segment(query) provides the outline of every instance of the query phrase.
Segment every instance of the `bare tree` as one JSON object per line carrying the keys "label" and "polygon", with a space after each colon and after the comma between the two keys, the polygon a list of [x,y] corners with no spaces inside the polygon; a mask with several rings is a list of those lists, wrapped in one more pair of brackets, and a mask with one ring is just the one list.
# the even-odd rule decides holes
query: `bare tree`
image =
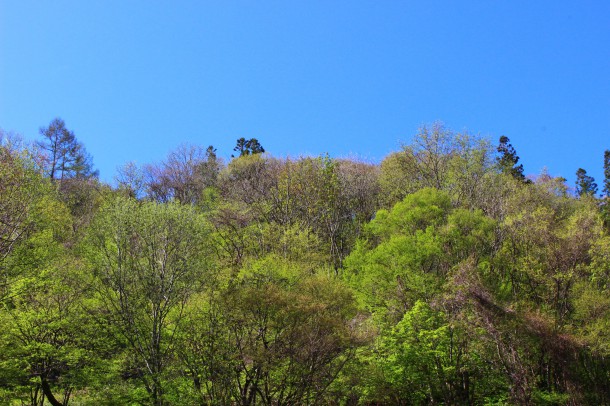
{"label": "bare tree", "polygon": [[211,146],[204,150],[202,147],[184,144],[170,153],[165,161],[156,165],[148,165],[145,169],[145,177],[149,196],[155,200],[166,202],[173,199],[184,204],[195,204],[200,201],[205,188],[215,186],[222,163],[216,154],[216,150]]}

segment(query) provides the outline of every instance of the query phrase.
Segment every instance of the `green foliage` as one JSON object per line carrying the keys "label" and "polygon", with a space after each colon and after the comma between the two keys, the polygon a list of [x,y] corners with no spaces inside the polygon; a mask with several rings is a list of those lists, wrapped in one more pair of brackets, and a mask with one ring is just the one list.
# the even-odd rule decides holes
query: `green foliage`
{"label": "green foliage", "polygon": [[[10,241],[0,263],[4,283],[0,300],[0,370],[5,371],[2,375],[3,388],[1,395],[5,401],[29,398],[67,404],[73,391],[93,385],[96,380],[95,368],[101,363],[97,352],[100,348],[94,334],[95,327],[88,313],[86,305],[90,282],[83,272],[82,262],[66,249],[65,243],[71,238],[72,218],[68,209],[59,199],[49,182],[41,177],[25,154],[17,155],[4,150],[1,168],[7,200],[3,206],[4,225],[9,227],[5,235]],[[56,398],[60,393],[63,400]]]}
{"label": "green foliage", "polygon": [[497,158],[497,162],[502,173],[508,174],[518,181],[523,182],[530,183],[525,177],[523,173],[524,169],[522,164],[517,165],[520,159],[511,143],[510,142],[509,138],[505,136],[501,136],[499,140],[499,144],[496,151],[500,154]]}
{"label": "green foliage", "polygon": [[78,142],[73,132],[67,129],[63,120],[59,118],[54,118],[48,126],[40,128],[40,134],[45,139],[37,144],[46,152],[45,167],[45,171],[48,177],[52,180],[62,181],[65,179],[74,178],[87,179],[93,177],[97,177],[98,173],[94,171],[90,156],[86,151],[82,143]]}
{"label": "green foliage", "polygon": [[488,141],[466,134],[455,134],[438,122],[429,127],[423,126],[410,144],[403,146],[402,151],[391,154],[382,161],[379,180],[384,206],[390,207],[401,200],[407,195],[428,187],[448,192],[453,202],[468,208],[481,208],[491,197],[486,189],[492,186],[493,179],[497,176],[493,158],[493,151]]}
{"label": "green foliage", "polygon": [[21,387],[32,387],[36,388],[40,385],[51,385],[53,392],[60,391],[67,400],[71,392],[92,385],[96,378],[95,369],[100,362],[95,332],[96,328],[88,314],[84,302],[90,285],[85,279],[83,274],[77,271],[79,265],[56,259],[52,268],[41,270],[36,277],[22,279],[13,286],[12,299],[2,324],[3,341],[7,344],[0,359],[0,369],[15,370],[21,371],[21,375],[13,374],[9,384],[18,392]]}
{"label": "green foliage", "polygon": [[256,138],[252,138],[247,140],[242,137],[237,140],[236,145],[233,150],[239,153],[239,157],[264,153],[265,151],[261,144]]}
{"label": "green foliage", "polygon": [[63,222],[60,218],[66,214],[65,209],[55,200],[49,182],[45,181],[37,171],[31,157],[24,151],[10,151],[8,147],[0,146],[0,301],[7,293],[12,277],[18,276],[19,271],[19,262],[29,262],[32,258],[25,258],[26,252],[17,253],[32,236],[46,230],[52,234],[64,234],[65,228],[61,227],[70,221]]}
{"label": "green foliage", "polygon": [[447,194],[431,188],[427,188],[410,195],[406,197],[403,201],[396,204],[390,212],[383,210],[378,211],[376,216],[369,226],[372,234],[376,236],[391,235],[401,233],[412,233],[416,231],[422,231],[431,226],[433,227],[438,226],[444,222],[451,207],[451,200]]}
{"label": "green foliage", "polygon": [[228,403],[232,402],[274,404],[318,403],[325,395],[326,389],[349,357],[356,340],[348,321],[356,314],[351,292],[337,280],[322,273],[312,273],[297,264],[272,254],[244,266],[229,285],[220,290],[200,296],[187,311],[188,322],[182,341],[185,351],[180,354],[201,400],[211,403]]}
{"label": "green foliage", "polygon": [[43,405],[357,404],[610,404],[609,320],[610,253],[606,203],[595,198],[595,184],[582,173],[579,199],[570,194],[564,180],[543,173],[532,182],[525,181],[515,150],[504,136],[496,153],[487,140],[453,132],[438,124],[422,128],[410,144],[377,165],[326,156],[278,159],[265,155],[256,139],[238,141],[238,156],[224,168],[213,147],[181,146],[158,165],[125,167],[116,190],[87,176],[78,167],[90,163],[63,123],[55,122],[45,130],[47,161],[0,130],[0,403]]}
{"label": "green foliage", "polygon": [[459,350],[451,347],[459,342],[459,332],[450,326],[442,313],[436,312],[423,302],[417,301],[398,323],[387,334],[380,337],[378,348],[377,368],[384,371],[387,393],[371,393],[372,401],[391,401],[391,399],[401,399],[401,402],[412,404],[434,403],[444,400],[454,403],[460,402],[459,394],[444,393],[452,387],[460,387],[460,373],[464,368]]}
{"label": "green foliage", "polygon": [[598,187],[593,177],[588,175],[585,169],[579,168],[576,173],[576,194],[579,196],[593,196],[597,193]]}
{"label": "green foliage", "polygon": [[134,200],[118,197],[101,210],[91,229],[90,240],[90,258],[99,287],[101,302],[118,328],[121,338],[133,351],[135,365],[153,404],[163,404],[165,393],[164,375],[172,355],[175,335],[179,328],[185,304],[191,294],[200,289],[208,281],[205,243],[209,230],[203,219],[191,208],[175,204],[141,203]]}
{"label": "green foliage", "polygon": [[430,300],[440,293],[445,279],[450,270],[461,262],[472,257],[483,260],[489,254],[494,237],[495,222],[483,215],[480,211],[472,212],[461,209],[453,209],[448,194],[434,189],[424,189],[406,197],[390,211],[380,210],[368,227],[369,239],[360,241],[346,261],[345,276],[357,292],[359,300],[369,311],[395,320],[399,318],[419,300]]}

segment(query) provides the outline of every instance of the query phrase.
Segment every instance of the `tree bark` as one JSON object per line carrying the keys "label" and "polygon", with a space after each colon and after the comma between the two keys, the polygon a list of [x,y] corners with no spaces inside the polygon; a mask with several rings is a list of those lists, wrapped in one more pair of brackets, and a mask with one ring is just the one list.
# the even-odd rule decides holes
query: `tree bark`
{"label": "tree bark", "polygon": [[57,400],[54,396],[52,392],[49,384],[45,377],[41,376],[41,387],[45,396],[51,404],[53,406],[64,406],[64,403]]}

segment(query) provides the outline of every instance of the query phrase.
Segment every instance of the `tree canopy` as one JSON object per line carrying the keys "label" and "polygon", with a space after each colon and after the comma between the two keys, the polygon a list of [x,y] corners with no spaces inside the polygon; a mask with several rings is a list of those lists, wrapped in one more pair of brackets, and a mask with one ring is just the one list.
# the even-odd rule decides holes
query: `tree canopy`
{"label": "tree canopy", "polygon": [[[31,146],[14,135],[0,131],[0,403],[10,405],[282,405],[309,404],[484,405],[568,405],[610,404],[610,347],[610,243],[606,172],[601,199],[594,179],[578,168],[576,189],[568,187],[565,179],[545,173],[526,176],[510,140],[503,135],[496,147],[487,139],[453,131],[438,123],[423,127],[410,142],[377,164],[327,156],[280,158],[265,153],[257,139],[238,139],[234,158],[224,163],[213,146],[181,145],[160,162],[138,165],[129,162],[118,171],[115,186],[97,181],[89,155],[60,118],[41,130],[41,141]],[[604,170],[608,172],[610,153],[604,151]]]}

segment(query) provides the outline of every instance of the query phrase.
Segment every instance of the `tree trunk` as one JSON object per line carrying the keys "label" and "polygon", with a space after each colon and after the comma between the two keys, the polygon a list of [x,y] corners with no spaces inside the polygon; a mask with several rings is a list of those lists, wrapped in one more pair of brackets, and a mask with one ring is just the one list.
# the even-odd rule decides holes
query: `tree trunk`
{"label": "tree trunk", "polygon": [[54,396],[52,392],[49,384],[45,377],[41,376],[41,387],[45,396],[51,404],[53,406],[64,406],[64,403],[57,400]]}

